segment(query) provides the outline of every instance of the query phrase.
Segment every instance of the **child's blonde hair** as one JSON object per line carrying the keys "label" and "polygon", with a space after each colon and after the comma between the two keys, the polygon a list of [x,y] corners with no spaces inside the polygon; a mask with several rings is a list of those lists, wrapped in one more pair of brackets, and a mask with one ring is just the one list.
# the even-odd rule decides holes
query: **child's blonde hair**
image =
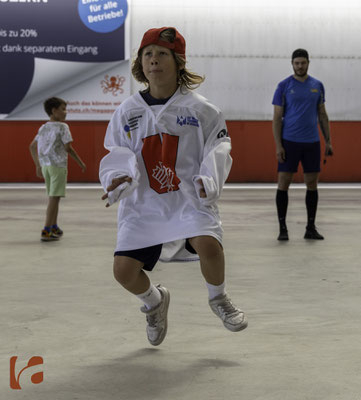
{"label": "child's blonde hair", "polygon": [[[191,90],[197,88],[206,78],[190,71],[186,67],[186,62],[185,57],[171,50],[177,66],[177,82],[181,89],[186,88]],[[133,61],[132,66],[132,73],[134,77],[138,82],[143,83],[149,88],[149,82],[144,74],[143,69],[141,62],[142,55],[143,49],[139,49],[137,56]],[[163,40],[168,42],[173,43],[175,39],[175,29],[169,28],[161,32],[160,37]]]}

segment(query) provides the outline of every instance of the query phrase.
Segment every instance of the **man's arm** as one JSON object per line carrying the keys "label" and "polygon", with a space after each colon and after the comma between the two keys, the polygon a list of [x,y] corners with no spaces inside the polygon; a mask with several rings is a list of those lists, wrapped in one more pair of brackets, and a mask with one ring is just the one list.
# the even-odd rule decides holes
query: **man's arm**
{"label": "man's arm", "polygon": [[318,117],[319,123],[325,142],[325,156],[329,156],[333,155],[333,150],[331,142],[330,130],[329,119],[326,110],[325,104],[323,103],[318,106]]}
{"label": "man's arm", "polygon": [[37,141],[34,139],[29,146],[29,149],[33,160],[36,167],[36,173],[37,177],[42,178],[43,178],[42,172],[41,171],[41,167],[38,156]]}
{"label": "man's arm", "polygon": [[285,151],[282,145],[282,122],[283,114],[284,110],[282,106],[274,105],[274,112],[272,125],[273,133],[274,138],[276,146],[276,155],[279,162],[283,163],[285,160]]}
{"label": "man's arm", "polygon": [[82,172],[85,172],[86,168],[86,166],[84,162],[81,159],[73,147],[72,148],[71,142],[69,142],[64,145],[65,147],[65,149],[71,157],[75,160],[82,170]]}

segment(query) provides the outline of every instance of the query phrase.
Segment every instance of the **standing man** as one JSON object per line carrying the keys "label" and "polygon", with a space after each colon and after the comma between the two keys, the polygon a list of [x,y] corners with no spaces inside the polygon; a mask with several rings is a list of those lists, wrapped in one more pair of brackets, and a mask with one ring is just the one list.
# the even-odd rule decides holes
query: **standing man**
{"label": "standing man", "polygon": [[308,75],[309,59],[308,52],[303,49],[296,49],[292,55],[292,63],[294,74],[279,83],[274,95],[272,104],[274,104],[273,131],[276,147],[276,151],[278,162],[278,186],[276,201],[280,230],[278,240],[284,241],[289,239],[286,221],[288,202],[288,188],[292,181],[293,175],[297,171],[299,162],[301,161],[304,173],[304,181],[307,187],[306,198],[307,217],[308,217],[304,239],[322,240],[325,238],[316,231],[315,222],[318,200],[318,192],[317,187],[320,169],[320,141],[318,127],[319,123],[325,142],[325,155],[330,157],[333,153],[330,134],[329,121],[325,106],[325,93],[323,85],[320,81]]}

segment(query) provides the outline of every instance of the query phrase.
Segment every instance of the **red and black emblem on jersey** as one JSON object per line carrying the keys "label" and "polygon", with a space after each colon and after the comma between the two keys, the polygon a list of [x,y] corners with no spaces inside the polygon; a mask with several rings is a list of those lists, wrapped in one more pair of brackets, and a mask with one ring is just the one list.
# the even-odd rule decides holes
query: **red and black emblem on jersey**
{"label": "red and black emblem on jersey", "polygon": [[179,137],[162,132],[161,137],[159,134],[147,137],[143,139],[142,155],[147,172],[150,185],[151,188],[160,194],[179,190],[180,179],[177,177],[175,168],[177,156]]}

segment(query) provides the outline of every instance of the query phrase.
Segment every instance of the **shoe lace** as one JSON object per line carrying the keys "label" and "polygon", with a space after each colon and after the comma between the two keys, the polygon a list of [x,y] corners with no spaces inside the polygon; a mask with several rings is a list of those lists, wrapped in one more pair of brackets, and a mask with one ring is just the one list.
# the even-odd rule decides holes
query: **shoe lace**
{"label": "shoe lace", "polygon": [[148,314],[146,317],[147,322],[150,327],[156,327],[159,321],[159,314],[158,312],[154,312],[156,313]]}
{"label": "shoe lace", "polygon": [[218,308],[223,315],[230,316],[230,317],[236,315],[240,312],[233,304],[230,299],[225,299],[224,302],[223,302],[218,305]]}

